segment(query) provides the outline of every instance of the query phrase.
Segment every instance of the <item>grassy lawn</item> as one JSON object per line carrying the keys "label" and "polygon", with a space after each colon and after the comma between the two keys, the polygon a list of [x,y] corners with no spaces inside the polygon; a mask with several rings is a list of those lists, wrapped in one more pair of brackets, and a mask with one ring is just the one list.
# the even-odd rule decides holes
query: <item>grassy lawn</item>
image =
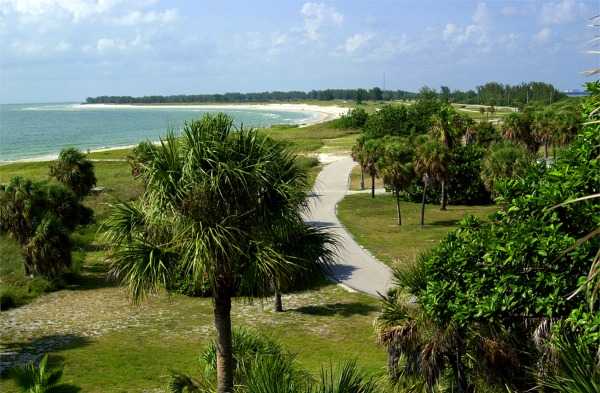
{"label": "grassy lawn", "polygon": [[305,127],[283,126],[272,127],[268,129],[264,129],[264,132],[276,140],[285,141],[290,143],[293,150],[298,153],[313,153],[327,146],[328,150],[336,150],[331,147],[337,144],[341,146],[341,150],[350,149],[353,143],[354,139],[358,134],[359,130],[333,128],[331,122],[326,122]]}
{"label": "grassy lawn", "polygon": [[[127,304],[125,293],[119,288],[100,288],[95,291],[68,291],[60,297],[52,295],[39,299],[29,307],[38,318],[38,331],[28,332],[26,342],[45,343],[57,335],[68,336],[72,340],[62,348],[51,352],[51,362],[65,364],[64,382],[79,386],[85,392],[138,392],[165,387],[169,370],[178,370],[196,374],[201,371],[197,356],[214,335],[211,300],[172,295],[155,296],[138,306]],[[322,367],[346,359],[356,359],[361,367],[373,375],[385,369],[385,351],[376,345],[372,322],[378,308],[376,300],[365,295],[348,293],[332,284],[317,290],[285,295],[283,300],[286,311],[282,313],[273,313],[270,302],[249,302],[241,300],[235,302],[232,311],[234,326],[244,326],[256,329],[279,341],[288,351],[295,353],[301,366],[316,374]],[[60,318],[64,318],[69,333],[51,333],[57,326],[43,326],[49,304]],[[4,345],[15,344],[15,339],[25,338],[26,334],[15,327],[11,330],[0,333]],[[0,382],[0,392],[16,392],[12,381],[3,378]],[[46,299],[53,296],[51,305]]]}
{"label": "grassy lawn", "polygon": [[454,228],[457,222],[466,215],[470,214],[483,218],[487,217],[498,208],[494,206],[448,206],[448,211],[440,211],[439,205],[427,205],[425,213],[425,225],[422,229],[419,224],[420,214],[420,203],[401,202],[401,208],[403,223],[402,227],[396,224],[396,210],[394,198],[390,195],[382,195],[372,199],[368,194],[356,194],[347,196],[338,204],[338,216],[342,222],[352,234],[357,242],[366,248],[382,261],[388,264],[400,263],[413,260],[422,251],[432,247],[450,230]]}

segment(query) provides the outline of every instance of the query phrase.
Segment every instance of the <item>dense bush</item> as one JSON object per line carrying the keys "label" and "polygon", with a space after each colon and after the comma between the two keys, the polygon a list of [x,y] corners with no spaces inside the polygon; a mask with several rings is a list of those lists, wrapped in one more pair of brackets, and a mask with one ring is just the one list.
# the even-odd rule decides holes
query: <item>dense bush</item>
{"label": "dense bush", "polygon": [[343,115],[338,119],[333,122],[334,126],[338,128],[349,128],[358,129],[363,127],[367,121],[368,117],[367,113],[364,109],[359,107],[360,108],[351,109],[348,113]]}
{"label": "dense bush", "polygon": [[96,180],[93,163],[86,158],[85,155],[75,148],[66,148],[61,151],[57,160],[50,167],[50,177],[54,178],[71,190],[77,197],[82,198],[87,195],[96,184]]}

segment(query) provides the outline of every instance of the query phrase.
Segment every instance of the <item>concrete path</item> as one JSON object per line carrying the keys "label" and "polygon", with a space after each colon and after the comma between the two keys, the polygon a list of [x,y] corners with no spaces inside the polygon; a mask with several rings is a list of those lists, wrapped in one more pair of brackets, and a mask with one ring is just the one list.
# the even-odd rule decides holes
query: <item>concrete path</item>
{"label": "concrete path", "polygon": [[317,178],[310,202],[310,213],[305,220],[316,226],[329,228],[339,241],[338,257],[333,273],[333,278],[341,284],[354,290],[363,292],[375,296],[379,293],[386,294],[391,284],[392,275],[390,269],[357,244],[350,234],[342,225],[338,219],[336,213],[337,204],[347,194],[349,177],[352,169],[355,164],[351,158],[347,156],[333,157],[329,156],[332,162],[327,163]]}

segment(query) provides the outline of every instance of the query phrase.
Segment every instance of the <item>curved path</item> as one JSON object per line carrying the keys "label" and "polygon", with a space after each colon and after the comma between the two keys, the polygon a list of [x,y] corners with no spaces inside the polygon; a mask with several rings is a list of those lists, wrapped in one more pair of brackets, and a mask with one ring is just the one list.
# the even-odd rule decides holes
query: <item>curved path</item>
{"label": "curved path", "polygon": [[335,235],[339,242],[337,262],[333,269],[333,278],[341,284],[354,290],[363,292],[375,296],[379,293],[386,294],[390,286],[392,277],[390,269],[357,244],[350,234],[343,226],[338,219],[336,213],[337,204],[347,194],[350,173],[355,164],[349,156],[334,157],[322,170],[317,178],[310,202],[310,211],[305,220],[314,226],[327,227]]}

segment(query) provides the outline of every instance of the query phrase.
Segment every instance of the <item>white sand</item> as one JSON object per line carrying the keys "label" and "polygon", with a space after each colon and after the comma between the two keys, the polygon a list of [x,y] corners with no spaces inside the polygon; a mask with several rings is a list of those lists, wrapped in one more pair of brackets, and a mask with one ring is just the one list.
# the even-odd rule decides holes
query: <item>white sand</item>
{"label": "white sand", "polygon": [[[101,108],[112,109],[129,109],[133,108],[137,109],[142,108],[154,109],[158,108],[175,109],[179,109],[183,108],[190,109],[233,110],[247,110],[276,111],[309,113],[313,115],[310,119],[306,120],[300,127],[304,127],[310,125],[332,120],[337,118],[346,113],[350,109],[337,106],[324,106],[305,104],[227,104],[219,105],[209,104],[205,105],[201,104],[185,105],[140,105],[118,104],[74,104],[79,109],[97,109]],[[12,161],[4,161],[0,162],[1,165],[17,162],[37,162],[57,160],[59,154],[52,154],[37,157],[21,159]],[[90,150],[90,152],[98,152],[132,148],[137,145],[126,145]]]}

